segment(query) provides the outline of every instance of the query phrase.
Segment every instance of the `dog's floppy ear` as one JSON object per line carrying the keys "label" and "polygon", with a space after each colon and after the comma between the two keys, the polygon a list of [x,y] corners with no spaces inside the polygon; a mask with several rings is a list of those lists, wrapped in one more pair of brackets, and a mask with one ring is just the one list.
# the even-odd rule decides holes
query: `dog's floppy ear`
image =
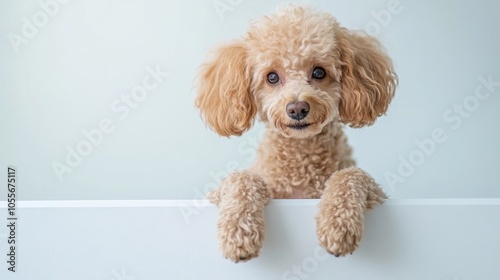
{"label": "dog's floppy ear", "polygon": [[339,111],[341,120],[352,127],[360,127],[371,124],[375,121],[377,117],[385,113],[391,100],[392,100],[398,80],[397,76],[394,72],[391,60],[383,51],[379,43],[375,38],[365,34],[360,34],[349,31],[344,28],[340,28],[337,39],[340,50],[341,70],[341,98]]}
{"label": "dog's floppy ear", "polygon": [[250,91],[251,76],[247,65],[247,51],[242,42],[238,41],[219,48],[216,52],[213,60],[201,66],[197,92],[196,105],[200,110],[207,124],[221,136],[240,135],[252,126],[257,109]]}

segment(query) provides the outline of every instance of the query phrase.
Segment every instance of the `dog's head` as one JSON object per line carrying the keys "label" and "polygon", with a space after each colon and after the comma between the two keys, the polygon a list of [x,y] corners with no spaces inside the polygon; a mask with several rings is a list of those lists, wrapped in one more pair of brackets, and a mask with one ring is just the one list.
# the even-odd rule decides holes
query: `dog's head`
{"label": "dog's head", "polygon": [[263,121],[269,123],[269,127],[290,138],[304,138],[316,135],[331,121],[340,121],[353,127],[360,127],[372,124],[377,117],[385,113],[393,96],[397,81],[390,59],[385,55],[376,39],[367,35],[352,32],[340,26],[332,15],[315,11],[310,8],[290,6],[270,16],[260,18],[252,23],[246,36],[242,39],[219,48],[215,54],[214,59],[201,67],[196,104],[201,111],[208,125],[222,136],[240,135],[251,127],[257,112]]}

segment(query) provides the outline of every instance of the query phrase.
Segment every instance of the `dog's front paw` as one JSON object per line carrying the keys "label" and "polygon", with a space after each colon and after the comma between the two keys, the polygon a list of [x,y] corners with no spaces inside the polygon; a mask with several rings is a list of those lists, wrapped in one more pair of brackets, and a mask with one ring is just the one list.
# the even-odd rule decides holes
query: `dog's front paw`
{"label": "dog's front paw", "polygon": [[218,189],[213,190],[206,195],[206,200],[207,198],[209,202],[217,206],[219,206],[221,193],[221,189],[217,188]]}
{"label": "dog's front paw", "polygon": [[320,245],[326,249],[331,254],[337,257],[351,253],[358,247],[361,240],[363,229],[363,214],[356,211],[351,211],[335,209],[337,211],[331,211],[333,209],[328,209],[329,211],[323,211],[326,209],[321,209],[316,219],[317,225],[317,234]]}
{"label": "dog's front paw", "polygon": [[259,214],[258,212],[248,212],[244,213],[231,215],[226,215],[219,220],[219,239],[221,251],[224,257],[235,262],[246,261],[258,256],[260,249],[261,249],[265,234],[263,213]]}

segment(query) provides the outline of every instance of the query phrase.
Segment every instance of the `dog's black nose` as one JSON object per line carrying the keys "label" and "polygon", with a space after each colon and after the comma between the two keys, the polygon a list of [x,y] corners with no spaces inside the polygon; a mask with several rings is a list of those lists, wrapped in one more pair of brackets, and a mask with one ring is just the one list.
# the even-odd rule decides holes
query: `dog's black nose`
{"label": "dog's black nose", "polygon": [[297,102],[292,102],[288,104],[287,103],[286,109],[288,116],[293,119],[298,120],[304,119],[308,114],[310,109],[310,107],[308,103],[303,101],[295,101]]}

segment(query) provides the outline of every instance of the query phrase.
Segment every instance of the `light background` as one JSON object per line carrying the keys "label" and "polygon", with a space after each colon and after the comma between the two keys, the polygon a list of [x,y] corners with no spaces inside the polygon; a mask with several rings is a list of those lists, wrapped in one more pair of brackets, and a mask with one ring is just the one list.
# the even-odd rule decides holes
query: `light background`
{"label": "light background", "polygon": [[[233,167],[244,168],[252,162],[256,142],[263,125],[258,125],[240,138],[221,138],[205,127],[193,105],[195,94],[193,87],[197,67],[202,63],[208,51],[218,44],[244,35],[248,21],[273,11],[281,1],[164,1],[156,0],[134,1],[67,1],[29,38],[15,50],[9,39],[11,32],[21,36],[25,17],[31,22],[44,11],[38,1],[9,1],[0,3],[0,167],[17,166],[19,179],[18,197],[23,200],[70,199],[184,199],[199,198]],[[474,93],[482,78],[500,82],[500,22],[498,1],[407,1],[367,0],[343,1],[307,1],[308,3],[336,16],[341,24],[351,29],[367,29],[378,36],[393,59],[400,81],[396,96],[386,116],[379,119],[371,128],[346,129],[359,166],[368,171],[393,198],[500,197],[500,86],[495,86],[486,100],[481,100],[460,124],[444,119],[443,114],[457,118],[458,114],[453,112],[454,104],[474,101]],[[96,129],[102,119],[110,119],[115,127],[81,162],[59,180],[52,166],[55,161],[64,164],[68,146],[74,149],[85,139],[81,131]],[[170,74],[124,119],[110,109],[112,104],[141,84],[149,66]],[[400,173],[401,158],[407,159],[419,149],[415,142],[431,137],[435,128],[442,129],[447,139],[436,146],[412,172]],[[391,5],[396,5],[398,12],[380,21]],[[214,6],[222,3],[231,8],[219,14]],[[405,181],[391,182],[386,178],[391,172]],[[6,182],[6,171],[1,171],[0,182]],[[5,200],[5,191],[0,191],[0,199]]]}

